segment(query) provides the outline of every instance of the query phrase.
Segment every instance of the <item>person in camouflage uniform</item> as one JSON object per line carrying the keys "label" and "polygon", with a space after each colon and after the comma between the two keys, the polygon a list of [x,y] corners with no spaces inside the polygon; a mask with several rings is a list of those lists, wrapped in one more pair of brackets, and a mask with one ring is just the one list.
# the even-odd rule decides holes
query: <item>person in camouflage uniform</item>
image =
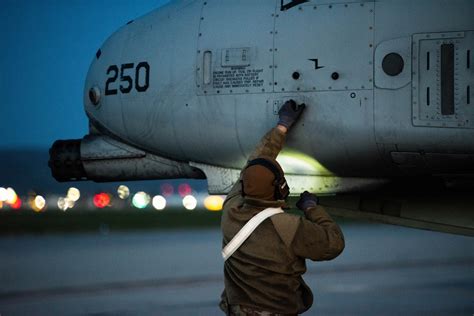
{"label": "person in camouflage uniform", "polygon": [[[304,212],[304,217],[283,212],[263,221],[224,264],[225,288],[221,296],[220,308],[228,315],[296,315],[306,311],[313,305],[313,294],[302,278],[306,270],[306,258],[316,261],[330,260],[338,256],[344,249],[344,238],[341,230],[318,202],[318,197],[305,191],[297,203],[297,207]],[[285,207],[285,196],[279,197],[276,193],[276,176],[266,165],[250,163],[242,170],[239,181],[233,186],[224,203],[221,224],[224,247],[253,216],[267,208]],[[249,162],[259,159],[263,159],[274,165],[284,178],[284,173],[276,159],[283,146],[287,132],[304,110],[304,104],[299,106],[291,99],[280,108],[278,125],[265,135],[249,158]]]}

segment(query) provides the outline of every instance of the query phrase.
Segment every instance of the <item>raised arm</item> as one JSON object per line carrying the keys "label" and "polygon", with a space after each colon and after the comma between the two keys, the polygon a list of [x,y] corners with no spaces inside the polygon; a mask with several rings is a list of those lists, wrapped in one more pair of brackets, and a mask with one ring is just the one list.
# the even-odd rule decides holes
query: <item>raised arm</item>
{"label": "raised arm", "polygon": [[[288,130],[298,119],[305,107],[304,103],[298,106],[294,100],[289,100],[283,105],[279,111],[279,120],[276,126],[265,134],[249,157],[249,161],[261,156],[266,156],[276,158],[280,152],[284,144]],[[240,177],[230,191],[226,200],[233,197],[241,194],[241,190]]]}
{"label": "raised arm", "polygon": [[249,161],[261,156],[267,156],[275,159],[280,152],[284,144],[286,138],[287,128],[281,125],[277,125],[277,126],[266,133],[254,150],[250,155],[248,159]]}

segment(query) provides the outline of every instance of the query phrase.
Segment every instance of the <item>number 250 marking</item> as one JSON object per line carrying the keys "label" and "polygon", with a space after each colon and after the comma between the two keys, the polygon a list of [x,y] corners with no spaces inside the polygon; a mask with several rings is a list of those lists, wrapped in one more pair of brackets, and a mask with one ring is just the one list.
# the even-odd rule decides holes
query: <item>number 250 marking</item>
{"label": "number 250 marking", "polygon": [[[147,90],[149,86],[149,77],[150,67],[147,62],[141,62],[136,65],[135,71],[135,89],[139,92],[143,92]],[[125,94],[130,92],[133,87],[133,79],[130,75],[126,75],[125,72],[130,69],[134,69],[134,63],[127,63],[120,66],[120,81],[121,83],[119,87],[120,91]],[[119,91],[115,88],[111,87],[118,77],[119,73],[119,69],[117,65],[111,65],[107,70],[107,75],[111,75],[106,82],[105,91],[105,95],[116,95]],[[140,77],[142,73],[144,68],[145,76],[145,81],[142,86],[140,82]]]}

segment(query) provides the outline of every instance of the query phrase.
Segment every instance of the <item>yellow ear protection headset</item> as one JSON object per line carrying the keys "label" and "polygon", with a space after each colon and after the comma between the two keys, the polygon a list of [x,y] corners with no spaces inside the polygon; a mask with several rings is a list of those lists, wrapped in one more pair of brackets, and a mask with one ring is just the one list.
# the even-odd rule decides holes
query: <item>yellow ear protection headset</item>
{"label": "yellow ear protection headset", "polygon": [[[284,200],[288,197],[289,193],[289,188],[286,180],[281,170],[270,161],[266,159],[262,158],[256,158],[256,159],[249,161],[246,168],[256,165],[260,165],[270,170],[274,174],[275,178],[273,185],[275,189],[274,196],[275,200]],[[245,193],[242,186],[242,191],[245,196]]]}

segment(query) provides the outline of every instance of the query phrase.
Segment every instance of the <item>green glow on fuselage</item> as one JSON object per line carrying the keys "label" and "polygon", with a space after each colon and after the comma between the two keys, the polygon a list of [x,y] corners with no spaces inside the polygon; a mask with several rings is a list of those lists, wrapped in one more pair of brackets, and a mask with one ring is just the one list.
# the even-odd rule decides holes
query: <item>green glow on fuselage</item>
{"label": "green glow on fuselage", "polygon": [[277,158],[277,160],[280,164],[285,172],[285,174],[306,175],[331,176],[334,174],[326,168],[314,158],[306,154],[293,150],[283,150]]}

